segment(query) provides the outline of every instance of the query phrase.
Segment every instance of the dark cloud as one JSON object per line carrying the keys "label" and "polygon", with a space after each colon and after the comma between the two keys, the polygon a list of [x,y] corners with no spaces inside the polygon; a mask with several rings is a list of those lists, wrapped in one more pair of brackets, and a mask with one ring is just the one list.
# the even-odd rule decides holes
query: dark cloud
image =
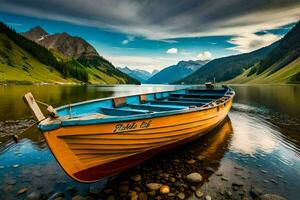
{"label": "dark cloud", "polygon": [[161,39],[181,37],[189,37],[207,35],[235,35],[252,33],[281,26],[299,20],[300,16],[300,0],[205,0],[142,0],[69,0],[53,0],[49,1],[39,0],[0,0],[0,10],[7,12],[64,21],[84,25],[110,29],[116,31],[120,31],[129,34],[142,36],[153,39]]}

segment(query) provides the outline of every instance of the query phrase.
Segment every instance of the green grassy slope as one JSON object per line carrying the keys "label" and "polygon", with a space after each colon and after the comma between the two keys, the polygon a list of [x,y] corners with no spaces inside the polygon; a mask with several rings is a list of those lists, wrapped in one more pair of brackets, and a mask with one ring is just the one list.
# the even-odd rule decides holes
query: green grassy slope
{"label": "green grassy slope", "polygon": [[30,54],[23,49],[17,45],[4,34],[0,32],[0,82],[8,82],[31,83],[45,82],[52,83],[72,83],[77,82],[73,79],[67,79],[63,78],[59,72],[53,68],[43,64],[40,62]]}
{"label": "green grassy slope", "polygon": [[215,59],[209,62],[205,65],[190,75],[181,80],[176,82],[179,83],[183,82],[186,84],[199,84],[204,83],[209,81],[213,81],[220,82],[229,80],[241,74],[245,70],[251,68],[254,64],[258,62],[263,58],[269,53],[276,47],[278,43],[277,42],[273,43],[273,44],[263,48],[247,53],[231,56]]}
{"label": "green grassy slope", "polygon": [[272,72],[275,67],[276,67],[276,63],[262,73],[257,75],[256,73],[249,76],[248,77],[249,71],[252,69],[245,70],[242,74],[238,76],[233,79],[226,82],[224,83],[243,84],[274,84],[295,83],[300,83],[300,79],[292,78],[297,76],[295,75],[300,73],[300,58],[297,58],[297,59],[280,69],[275,72]]}

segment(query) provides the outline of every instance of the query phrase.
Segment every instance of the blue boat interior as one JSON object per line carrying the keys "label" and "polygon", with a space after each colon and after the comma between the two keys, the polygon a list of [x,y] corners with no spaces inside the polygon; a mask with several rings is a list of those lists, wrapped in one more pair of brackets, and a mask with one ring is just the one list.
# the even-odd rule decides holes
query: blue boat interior
{"label": "blue boat interior", "polygon": [[192,109],[201,109],[207,107],[217,105],[212,102],[218,103],[224,100],[220,100],[225,96],[233,94],[231,89],[225,86],[221,88],[207,89],[184,89],[151,93],[121,97],[113,97],[82,102],[68,105],[57,108],[56,109],[59,118],[48,118],[49,120],[42,121],[38,126],[42,131],[46,131],[58,128],[64,126],[73,126],[89,124],[93,124],[108,123],[112,122],[116,123],[131,120],[145,119],[154,117],[165,116],[184,112],[188,112]]}
{"label": "blue boat interior", "polygon": [[75,118],[87,116],[93,114],[101,114],[102,117],[117,116],[122,116],[141,115],[154,113],[158,113],[170,111],[177,111],[191,108],[204,106],[210,102],[220,98],[224,96],[229,89],[225,87],[221,89],[185,89],[145,94],[122,97],[109,98],[90,101],[74,104],[57,108],[57,112],[60,117],[68,116],[71,118]]}

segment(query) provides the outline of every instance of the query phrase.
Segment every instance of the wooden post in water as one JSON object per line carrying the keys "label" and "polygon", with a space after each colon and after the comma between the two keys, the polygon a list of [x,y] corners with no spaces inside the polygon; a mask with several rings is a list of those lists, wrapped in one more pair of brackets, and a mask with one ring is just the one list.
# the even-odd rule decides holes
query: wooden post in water
{"label": "wooden post in water", "polygon": [[41,111],[39,107],[32,94],[32,93],[28,92],[30,93],[26,93],[23,97],[23,99],[27,105],[30,109],[32,113],[37,120],[39,122],[45,119],[45,117],[43,113]]}

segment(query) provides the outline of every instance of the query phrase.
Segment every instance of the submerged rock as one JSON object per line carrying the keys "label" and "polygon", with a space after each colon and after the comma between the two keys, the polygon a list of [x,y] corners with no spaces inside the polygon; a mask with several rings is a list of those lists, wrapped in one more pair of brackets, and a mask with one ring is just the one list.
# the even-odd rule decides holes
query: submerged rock
{"label": "submerged rock", "polygon": [[177,196],[179,199],[184,200],[185,198],[185,194],[183,193],[179,193]]}
{"label": "submerged rock", "polygon": [[139,193],[138,195],[138,199],[141,200],[147,200],[148,198],[147,194],[142,192],[143,193]]}
{"label": "submerged rock", "polygon": [[203,196],[203,192],[199,189],[195,191],[195,193],[196,197],[201,198]]}
{"label": "submerged rock", "polygon": [[86,200],[86,198],[82,196],[78,195],[75,196],[71,199],[74,200]]}
{"label": "submerged rock", "polygon": [[266,194],[262,195],[258,198],[261,200],[287,200],[287,199],[281,196],[274,194]]}
{"label": "submerged rock", "polygon": [[196,162],[196,160],[192,159],[188,160],[186,162],[191,165],[195,164]]}
{"label": "submerged rock", "polygon": [[39,192],[33,191],[35,192],[31,192],[27,197],[27,200],[41,200],[42,196]]}
{"label": "submerged rock", "polygon": [[141,176],[139,175],[133,175],[135,176],[131,176],[130,179],[131,180],[137,182],[141,181]]}
{"label": "submerged rock", "polygon": [[202,177],[199,173],[195,172],[194,173],[188,174],[186,177],[187,181],[189,181],[191,183],[200,183],[201,182],[203,178]]}
{"label": "submerged rock", "polygon": [[26,188],[22,188],[17,192],[17,196],[22,194],[28,191],[28,189]]}
{"label": "submerged rock", "polygon": [[162,185],[163,184],[157,183],[149,183],[145,185],[149,188],[148,189],[156,191],[157,190],[159,190]]}
{"label": "submerged rock", "polygon": [[60,197],[64,197],[65,196],[64,193],[60,192],[57,192],[53,194],[47,199],[50,200],[54,200]]}
{"label": "submerged rock", "polygon": [[206,195],[205,198],[205,200],[211,200],[212,199],[210,195]]}
{"label": "submerged rock", "polygon": [[162,185],[160,188],[160,193],[163,194],[167,194],[171,191],[170,190],[169,186],[165,185]]}

